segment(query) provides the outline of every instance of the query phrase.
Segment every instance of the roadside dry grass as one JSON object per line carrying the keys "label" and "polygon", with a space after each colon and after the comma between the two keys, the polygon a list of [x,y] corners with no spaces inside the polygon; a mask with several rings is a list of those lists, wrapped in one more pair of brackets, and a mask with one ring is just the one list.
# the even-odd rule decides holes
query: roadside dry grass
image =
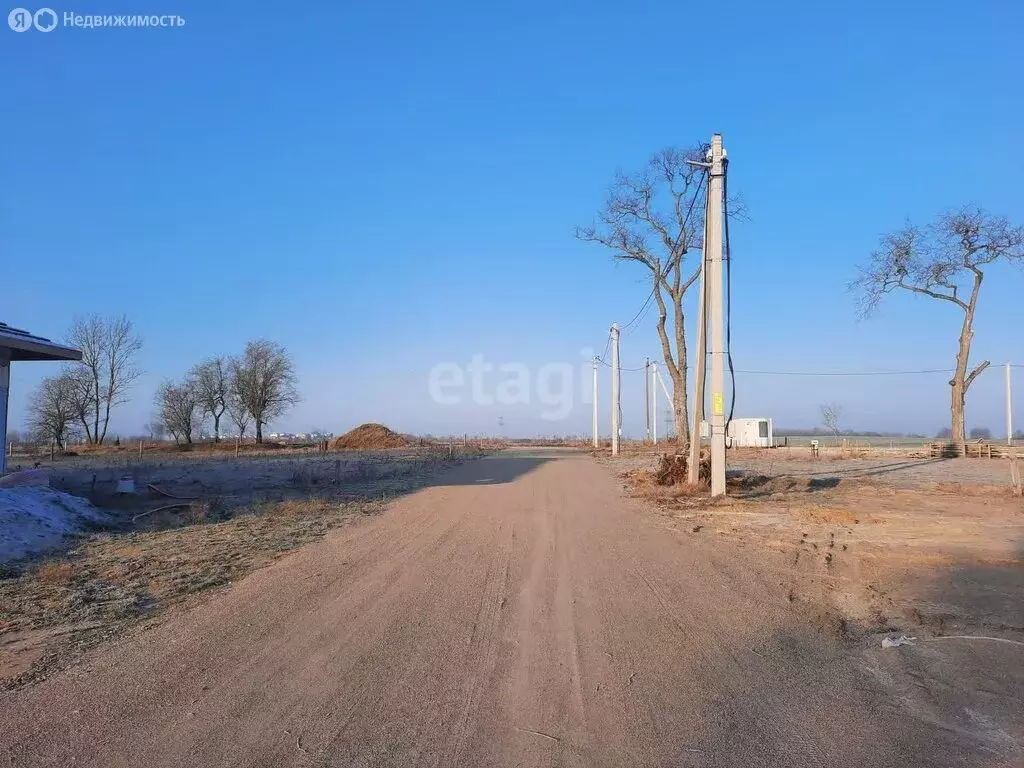
{"label": "roadside dry grass", "polygon": [[203,501],[148,522],[155,529],[128,534],[95,534],[61,557],[0,575],[0,689],[16,687],[38,680],[74,659],[85,649],[143,623],[157,620],[162,611],[202,592],[229,584],[356,517],[379,511],[380,502],[340,502],[316,497],[257,503],[248,512],[220,522],[206,522],[218,515]]}

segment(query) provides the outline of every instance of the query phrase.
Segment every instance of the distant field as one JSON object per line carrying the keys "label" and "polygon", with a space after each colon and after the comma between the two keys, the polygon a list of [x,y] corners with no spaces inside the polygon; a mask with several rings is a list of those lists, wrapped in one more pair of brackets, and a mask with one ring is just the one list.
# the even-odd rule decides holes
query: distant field
{"label": "distant field", "polygon": [[774,437],[776,445],[804,446],[809,445],[812,440],[818,440],[820,446],[875,447],[893,447],[893,448],[922,446],[937,440],[937,438],[901,436],[891,437],[870,437],[858,436],[842,437],[837,440],[835,437],[819,435],[795,435],[781,436],[776,434]]}

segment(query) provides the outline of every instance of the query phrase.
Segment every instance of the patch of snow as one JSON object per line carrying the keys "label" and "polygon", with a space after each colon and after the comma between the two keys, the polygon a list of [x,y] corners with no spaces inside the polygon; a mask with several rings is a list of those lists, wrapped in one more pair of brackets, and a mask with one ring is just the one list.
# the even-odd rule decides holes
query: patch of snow
{"label": "patch of snow", "polygon": [[67,535],[80,531],[87,522],[103,522],[108,518],[87,500],[42,485],[27,485],[0,489],[0,564],[58,547]]}

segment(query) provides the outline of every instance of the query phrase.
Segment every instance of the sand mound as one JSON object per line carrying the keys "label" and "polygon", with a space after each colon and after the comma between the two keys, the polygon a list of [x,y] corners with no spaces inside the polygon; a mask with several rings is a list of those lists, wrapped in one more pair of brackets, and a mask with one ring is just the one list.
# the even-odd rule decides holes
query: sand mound
{"label": "sand mound", "polygon": [[66,536],[77,532],[90,523],[101,523],[106,518],[86,500],[40,485],[26,485],[17,487],[0,488],[0,563],[24,557],[58,547]]}
{"label": "sand mound", "polygon": [[405,437],[380,424],[374,423],[368,423],[359,426],[332,441],[330,445],[331,449],[353,449],[370,450],[407,447],[413,445],[412,441]]}

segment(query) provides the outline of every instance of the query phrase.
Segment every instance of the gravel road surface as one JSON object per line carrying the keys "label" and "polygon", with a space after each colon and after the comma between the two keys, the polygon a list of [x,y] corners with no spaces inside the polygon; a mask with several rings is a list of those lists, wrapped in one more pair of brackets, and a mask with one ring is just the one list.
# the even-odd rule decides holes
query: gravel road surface
{"label": "gravel road surface", "polygon": [[213,599],[86,656],[82,663],[35,686],[1,695],[0,765],[171,766],[839,766],[1010,765],[996,753],[978,751],[970,735],[909,715],[864,668],[862,648],[805,624],[790,607],[777,577],[708,537],[673,535],[635,503],[623,499],[615,473],[583,454],[523,452],[486,458],[456,468],[371,521],[343,529],[246,578]]}

